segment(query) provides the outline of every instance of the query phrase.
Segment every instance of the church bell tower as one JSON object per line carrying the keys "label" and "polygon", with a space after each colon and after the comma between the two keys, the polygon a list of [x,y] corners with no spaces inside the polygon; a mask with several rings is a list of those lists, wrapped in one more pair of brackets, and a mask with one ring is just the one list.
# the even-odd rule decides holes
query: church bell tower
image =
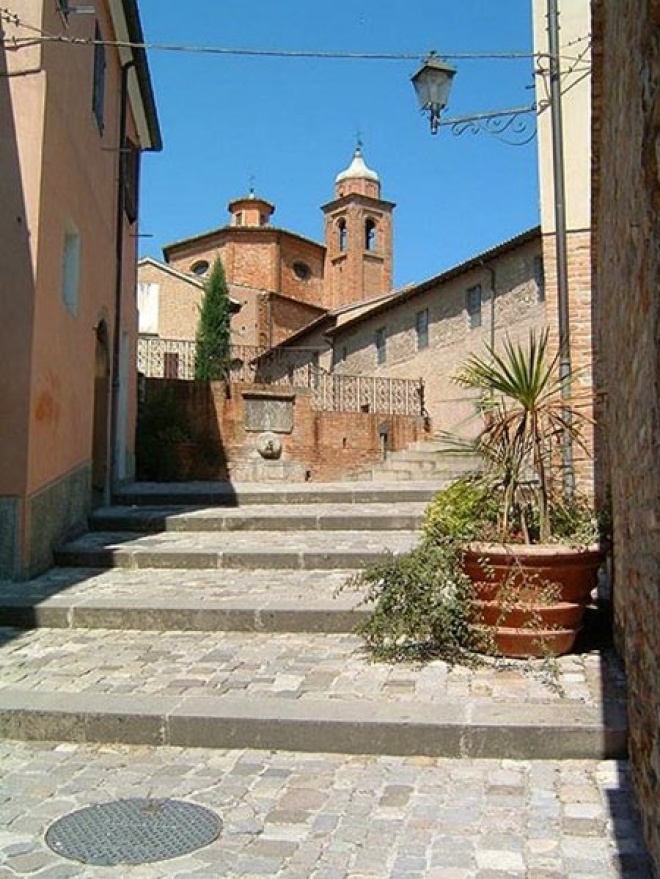
{"label": "church bell tower", "polygon": [[359,141],[351,163],[335,180],[335,199],[324,206],[326,255],[325,276],[327,295],[326,306],[333,309],[372,298],[390,291],[392,286],[392,215],[395,204],[382,199],[379,176],[365,164]]}

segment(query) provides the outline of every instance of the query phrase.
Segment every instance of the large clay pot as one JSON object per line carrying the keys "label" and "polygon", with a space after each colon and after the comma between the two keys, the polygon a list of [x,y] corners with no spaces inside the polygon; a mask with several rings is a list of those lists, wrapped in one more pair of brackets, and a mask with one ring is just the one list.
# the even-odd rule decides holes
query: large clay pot
{"label": "large clay pot", "polygon": [[464,550],[463,566],[475,587],[475,622],[486,634],[486,639],[502,655],[513,657],[527,657],[551,654],[560,655],[570,652],[581,628],[586,607],[597,584],[597,575],[604,556],[597,547],[577,548],[556,545],[529,545],[472,543]]}

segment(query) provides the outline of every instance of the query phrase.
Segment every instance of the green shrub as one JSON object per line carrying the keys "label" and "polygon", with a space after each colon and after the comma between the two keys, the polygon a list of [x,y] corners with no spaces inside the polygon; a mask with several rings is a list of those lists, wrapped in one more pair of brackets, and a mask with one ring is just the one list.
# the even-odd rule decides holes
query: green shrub
{"label": "green shrub", "polygon": [[423,526],[424,540],[434,543],[447,539],[466,542],[467,541],[488,539],[496,531],[498,512],[498,502],[496,494],[486,482],[479,477],[467,477],[456,480],[446,488],[438,492],[427,509]]}
{"label": "green shrub", "polygon": [[374,659],[389,660],[441,658],[450,663],[467,662],[474,659],[470,621],[472,609],[472,591],[468,578],[462,573],[457,549],[449,542],[434,544],[426,541],[413,550],[367,567],[349,580],[347,585],[366,589],[364,603],[373,604],[373,614],[356,629],[364,637]]}

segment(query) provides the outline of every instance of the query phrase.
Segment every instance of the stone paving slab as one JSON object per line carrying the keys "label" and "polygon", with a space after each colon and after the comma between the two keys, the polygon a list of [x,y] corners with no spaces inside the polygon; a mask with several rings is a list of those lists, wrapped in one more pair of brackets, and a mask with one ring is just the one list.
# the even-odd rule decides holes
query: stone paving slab
{"label": "stone paving slab", "polygon": [[183,504],[237,506],[256,504],[367,503],[390,504],[404,502],[429,502],[437,491],[446,485],[446,480],[425,479],[409,481],[402,486],[388,482],[288,483],[233,483],[214,481],[206,481],[171,483],[135,483],[120,489],[115,496],[116,503],[126,505],[160,505]]}
{"label": "stone paving slab", "polygon": [[[0,877],[35,876],[44,879],[119,877],[128,879],[285,877],[289,879],[592,879],[652,879],[641,838],[628,767],[626,762],[474,760],[374,757],[253,750],[212,750],[191,748],[0,742],[0,774],[4,780],[0,805]],[[176,859],[147,865],[95,868],[62,858],[47,847],[43,836],[53,821],[87,805],[134,797],[177,798],[210,808],[220,816],[224,830],[212,845]]]}
{"label": "stone paving slab", "polygon": [[243,631],[320,632],[348,633],[371,611],[360,604],[361,594],[351,590],[338,591],[350,575],[351,571],[278,571],[202,570],[198,571],[160,570],[154,578],[154,571],[114,569],[55,568],[32,581],[23,583],[0,583],[0,625],[20,627],[139,629],[216,631],[225,630]]}
{"label": "stone paving slab", "polygon": [[399,553],[407,551],[418,543],[419,533],[407,531],[361,532],[357,531],[309,532],[167,532],[143,535],[129,532],[92,532],[64,544],[55,554],[56,562],[63,566],[196,569],[215,568],[268,568],[309,569],[358,568],[381,559],[385,552]]}
{"label": "stone paving slab", "polygon": [[0,713],[4,737],[88,740],[94,728],[96,738],[155,742],[217,746],[245,744],[262,747],[455,755],[584,757],[624,754],[626,734],[623,675],[614,655],[585,654],[557,659],[556,678],[550,678],[542,662],[488,661],[476,668],[452,667],[438,660],[422,667],[370,663],[360,640],[354,635],[91,631],[86,629],[20,631],[5,628],[0,656]]}
{"label": "stone paving slab", "polygon": [[413,531],[420,528],[427,504],[418,502],[398,502],[395,507],[382,503],[322,504],[295,504],[283,506],[279,504],[253,504],[237,508],[209,507],[151,506],[115,506],[96,510],[92,517],[91,524],[95,530],[156,532],[161,531],[330,531],[353,531],[380,530]]}

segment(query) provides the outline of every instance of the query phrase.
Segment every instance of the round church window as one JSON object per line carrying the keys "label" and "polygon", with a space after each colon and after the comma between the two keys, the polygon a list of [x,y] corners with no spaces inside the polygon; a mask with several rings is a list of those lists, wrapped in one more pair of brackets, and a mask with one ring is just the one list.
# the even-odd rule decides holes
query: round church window
{"label": "round church window", "polygon": [[297,261],[293,263],[293,269],[294,273],[298,279],[305,281],[311,277],[311,270],[309,266],[305,263],[301,261]]}
{"label": "round church window", "polygon": [[201,260],[194,263],[191,267],[191,271],[195,274],[199,276],[203,276],[208,272],[209,268],[209,262],[205,260]]}

